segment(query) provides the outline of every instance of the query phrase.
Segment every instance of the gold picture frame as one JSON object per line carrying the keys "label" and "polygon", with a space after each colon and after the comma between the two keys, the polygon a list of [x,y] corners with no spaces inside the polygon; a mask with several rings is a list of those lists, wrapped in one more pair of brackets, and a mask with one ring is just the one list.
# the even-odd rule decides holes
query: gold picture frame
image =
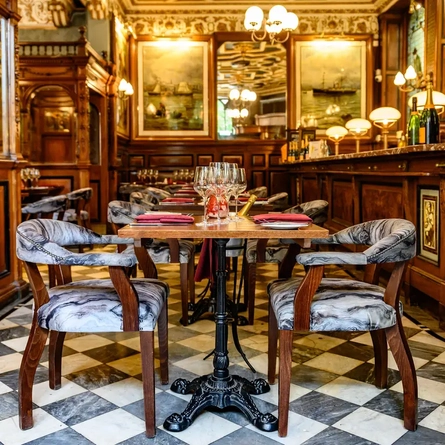
{"label": "gold picture frame", "polygon": [[184,40],[158,39],[151,41],[141,41],[137,42],[138,62],[138,83],[137,87],[138,117],[138,136],[145,137],[206,137],[210,136],[209,113],[209,40]]}
{"label": "gold picture frame", "polygon": [[428,189],[422,188],[420,191],[420,203],[419,207],[420,211],[419,220],[420,224],[419,237],[419,255],[437,265],[439,264],[440,229],[439,222],[440,206],[439,193],[439,189]]}

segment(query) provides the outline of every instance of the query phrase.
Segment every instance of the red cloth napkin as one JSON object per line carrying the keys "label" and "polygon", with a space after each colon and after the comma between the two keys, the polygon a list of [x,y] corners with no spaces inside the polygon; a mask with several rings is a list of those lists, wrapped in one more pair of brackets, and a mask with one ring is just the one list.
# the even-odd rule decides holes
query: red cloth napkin
{"label": "red cloth napkin", "polygon": [[194,198],[175,197],[171,197],[173,198],[166,198],[161,201],[161,203],[194,203]]}
{"label": "red cloth napkin", "polygon": [[[241,202],[247,202],[249,198],[250,197],[240,197],[237,199]],[[258,198],[257,197],[256,201],[266,201],[269,199],[267,198],[260,198],[262,197]]]}
{"label": "red cloth napkin", "polygon": [[215,248],[213,240],[208,238],[204,239],[199,257],[198,263],[196,269],[194,278],[195,282],[199,282],[205,279],[209,279],[213,280],[214,262],[216,261]]}
{"label": "red cloth napkin", "polygon": [[166,224],[183,223],[193,223],[194,219],[192,216],[180,214],[166,214],[160,212],[159,216],[155,213],[139,215],[135,218],[137,222],[142,223],[162,223]]}
{"label": "red cloth napkin", "polygon": [[275,222],[305,222],[309,223],[313,221],[311,218],[304,214],[277,213],[271,213],[267,214],[261,214],[253,216],[254,223]]}

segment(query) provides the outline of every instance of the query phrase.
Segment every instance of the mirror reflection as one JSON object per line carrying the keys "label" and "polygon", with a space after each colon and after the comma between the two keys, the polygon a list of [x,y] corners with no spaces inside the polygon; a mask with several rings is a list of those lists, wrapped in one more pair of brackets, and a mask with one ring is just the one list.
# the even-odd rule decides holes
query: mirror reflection
{"label": "mirror reflection", "polygon": [[3,142],[3,132],[2,128],[3,120],[3,103],[4,97],[3,99],[2,82],[2,74],[4,70],[3,64],[6,62],[6,58],[2,54],[2,44],[4,29],[4,25],[5,19],[0,17],[0,153],[2,152]]}
{"label": "mirror reflection", "polygon": [[22,117],[22,152],[31,162],[50,163],[74,163],[76,150],[74,104],[72,99],[62,87],[50,85],[38,89],[31,94],[30,103]]}
{"label": "mirror reflection", "polygon": [[280,139],[285,138],[286,119],[286,49],[283,45],[264,42],[240,41],[226,41],[217,50],[217,102],[218,138],[223,139],[255,138],[260,139]]}

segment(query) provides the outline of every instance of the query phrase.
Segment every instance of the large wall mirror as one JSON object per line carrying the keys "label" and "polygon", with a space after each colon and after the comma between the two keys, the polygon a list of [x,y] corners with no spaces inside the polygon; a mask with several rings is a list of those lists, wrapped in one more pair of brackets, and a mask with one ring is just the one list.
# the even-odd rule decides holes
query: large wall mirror
{"label": "large wall mirror", "polygon": [[3,57],[3,47],[4,35],[3,37],[5,26],[5,19],[0,17],[0,117],[0,154],[3,150],[3,110],[3,100],[4,102],[3,93],[4,89],[3,88],[3,76],[4,68],[3,66],[6,61],[6,57]]}
{"label": "large wall mirror", "polygon": [[286,126],[286,107],[287,85],[286,74],[287,70],[286,47],[280,44],[273,45],[268,42],[254,42],[247,40],[237,40],[228,38],[226,42],[219,39],[217,50],[217,131],[218,139],[284,139]]}

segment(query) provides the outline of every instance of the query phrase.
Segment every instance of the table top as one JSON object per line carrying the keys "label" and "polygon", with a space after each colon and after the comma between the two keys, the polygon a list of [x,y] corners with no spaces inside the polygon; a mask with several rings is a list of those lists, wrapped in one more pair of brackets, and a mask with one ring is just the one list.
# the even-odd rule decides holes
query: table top
{"label": "table top", "polygon": [[255,223],[248,217],[241,217],[241,220],[204,227],[195,224],[202,221],[202,217],[195,217],[195,223],[182,225],[178,224],[151,226],[142,225],[138,226],[134,225],[128,225],[120,229],[118,233],[119,237],[130,238],[137,240],[148,238],[162,238],[166,239],[185,238],[241,238],[264,239],[278,239],[282,238],[306,241],[303,247],[309,247],[311,238],[326,238],[329,234],[328,230],[320,227],[314,224],[296,229],[277,229],[267,228]]}

